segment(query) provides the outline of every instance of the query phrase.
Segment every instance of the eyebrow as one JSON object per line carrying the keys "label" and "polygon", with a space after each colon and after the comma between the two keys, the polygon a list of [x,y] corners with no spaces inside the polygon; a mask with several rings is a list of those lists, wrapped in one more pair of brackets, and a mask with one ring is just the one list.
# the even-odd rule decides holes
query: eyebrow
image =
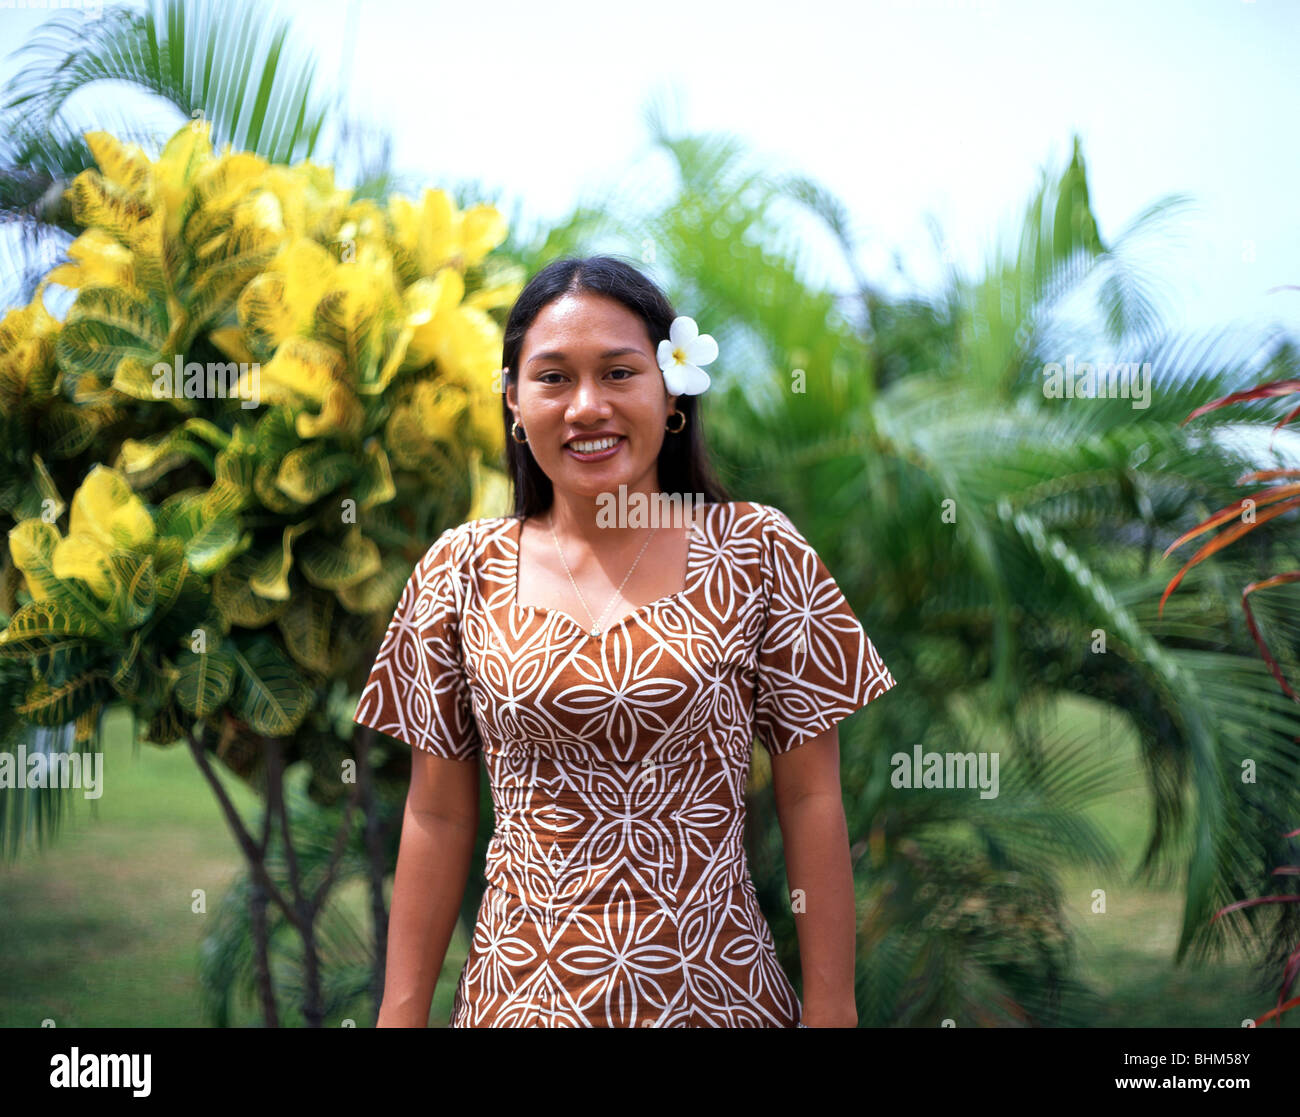
{"label": "eyebrow", "polygon": [[[644,356],[644,352],[640,348],[630,347],[621,347],[607,350],[598,355],[601,360],[619,356],[632,354]],[[530,364],[535,361],[542,360],[559,360],[563,361],[569,359],[563,351],[557,350],[549,350],[532,355],[526,363]]]}

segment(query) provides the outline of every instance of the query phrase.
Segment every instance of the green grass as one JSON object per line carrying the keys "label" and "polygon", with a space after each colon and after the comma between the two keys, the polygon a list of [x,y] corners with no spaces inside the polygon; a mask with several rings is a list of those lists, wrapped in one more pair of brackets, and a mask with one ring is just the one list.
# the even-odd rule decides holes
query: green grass
{"label": "green grass", "polygon": [[[194,889],[205,891],[208,912],[215,912],[224,891],[242,867],[242,859],[213,798],[184,747],[132,746],[126,715],[114,712],[106,733],[104,795],[95,802],[76,798],[59,836],[46,850],[25,849],[16,863],[0,870],[0,931],[8,948],[0,961],[0,1026],[37,1026],[47,1018],[60,1027],[204,1026],[198,979],[199,949],[211,916],[192,912]],[[1230,949],[1222,960],[1177,968],[1172,961],[1183,907],[1180,891],[1133,880],[1131,871],[1103,879],[1097,870],[1079,866],[1063,873],[1069,916],[1075,928],[1081,978],[1102,995],[1094,1026],[1140,1027],[1163,1026],[1233,1027],[1271,1007],[1276,985],[1259,986],[1240,953]],[[1094,805],[1091,814],[1135,867],[1149,830],[1148,801],[1135,761],[1134,741],[1115,720],[1108,735],[1099,731],[1097,707],[1080,700],[1059,705],[1057,727],[1089,732],[1097,750],[1118,750],[1132,775],[1129,786]],[[449,949],[429,1021],[444,1026],[468,945],[462,928]],[[354,880],[340,894],[362,928],[369,927],[364,886]],[[258,814],[254,795],[229,776],[223,782],[247,823]],[[246,1004],[235,1013],[238,1025],[259,1025],[257,1006]],[[1107,891],[1107,914],[1091,913],[1091,891],[1100,886]]]}
{"label": "green grass", "polygon": [[[183,744],[165,748],[131,744],[129,716],[114,710],[105,726],[103,795],[95,801],[75,796],[56,839],[43,850],[30,846],[0,872],[0,934],[8,947],[0,958],[0,1026],[37,1026],[48,1018],[60,1027],[204,1027],[199,981],[200,946],[212,915],[192,912],[195,889],[204,891],[207,913],[215,913],[223,893],[243,868],[243,859],[212,794]],[[451,947],[430,1020],[444,1024],[467,946],[460,935]],[[240,782],[224,774],[223,784],[248,826],[258,813],[257,798]],[[364,887],[350,881],[338,894],[365,928],[369,927]],[[261,1016],[255,1005],[241,1005],[235,1015],[236,1025],[259,1026]]]}

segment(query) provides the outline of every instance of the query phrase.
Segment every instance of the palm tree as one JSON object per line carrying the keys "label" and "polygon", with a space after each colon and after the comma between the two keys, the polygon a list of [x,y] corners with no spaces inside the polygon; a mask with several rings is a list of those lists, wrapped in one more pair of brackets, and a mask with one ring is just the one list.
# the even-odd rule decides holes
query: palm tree
{"label": "palm tree", "polygon": [[[346,87],[323,85],[317,77],[317,60],[294,36],[291,22],[274,17],[253,0],[150,0],[144,9],[108,8],[98,20],[72,9],[51,17],[16,54],[27,63],[5,86],[0,114],[0,211],[22,223],[23,240],[9,244],[22,279],[13,301],[26,302],[48,266],[49,251],[65,248],[77,231],[62,194],[69,181],[94,163],[82,134],[91,127],[110,131],[120,139],[150,145],[189,119],[208,120],[214,143],[258,154],[273,162],[290,163],[306,158],[329,164],[355,183],[358,197],[379,197],[398,182],[390,166],[391,138],[381,130],[361,123],[348,112]],[[111,102],[87,112],[80,94],[105,82],[128,86],[141,110],[129,114]],[[158,127],[142,127],[136,120],[150,115]]]}

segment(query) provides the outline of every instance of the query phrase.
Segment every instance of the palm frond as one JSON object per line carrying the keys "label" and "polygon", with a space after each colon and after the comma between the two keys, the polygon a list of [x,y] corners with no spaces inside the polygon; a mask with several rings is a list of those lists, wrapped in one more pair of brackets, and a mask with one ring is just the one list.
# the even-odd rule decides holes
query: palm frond
{"label": "palm frond", "polygon": [[254,152],[278,163],[311,156],[330,108],[315,83],[315,60],[295,47],[289,22],[267,17],[263,8],[244,0],[218,4],[207,0],[153,0],[142,13],[126,8],[109,8],[100,20],[87,21],[78,13],[59,14],[44,24],[19,52],[28,62],[7,84],[4,114],[9,122],[21,116],[39,127],[58,118],[72,95],[100,81],[118,81],[155,94],[174,105],[185,118],[201,117],[211,122],[214,142]]}

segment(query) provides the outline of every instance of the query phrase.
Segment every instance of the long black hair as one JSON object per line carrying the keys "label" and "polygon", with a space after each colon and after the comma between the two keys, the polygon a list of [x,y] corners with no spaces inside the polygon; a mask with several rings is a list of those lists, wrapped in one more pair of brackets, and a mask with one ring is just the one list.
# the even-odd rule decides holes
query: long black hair
{"label": "long black hair", "polygon": [[[547,511],[553,500],[553,486],[526,444],[519,443],[510,435],[514,417],[503,390],[513,381],[518,392],[518,363],[525,334],[545,305],[566,294],[593,293],[617,300],[644,321],[653,347],[669,336],[669,328],[676,315],[670,302],[658,286],[635,267],[614,256],[603,255],[583,258],[567,257],[550,262],[529,281],[512,307],[504,331],[502,367],[507,370],[502,383],[503,418],[508,470],[513,481],[515,516],[521,518]],[[696,395],[678,395],[675,408],[685,416],[686,424],[680,434],[667,431],[658,458],[658,475],[661,492],[695,498],[701,494],[706,502],[726,502],[731,499],[710,468]]]}

